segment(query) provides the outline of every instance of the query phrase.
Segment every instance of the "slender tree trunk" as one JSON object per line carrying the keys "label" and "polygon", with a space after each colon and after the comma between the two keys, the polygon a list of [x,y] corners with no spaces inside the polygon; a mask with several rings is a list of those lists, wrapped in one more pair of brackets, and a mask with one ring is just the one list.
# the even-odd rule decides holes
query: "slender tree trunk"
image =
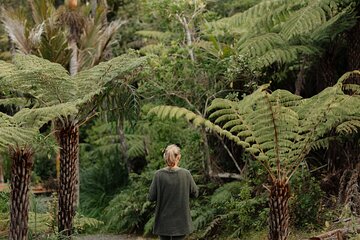
{"label": "slender tree trunk", "polygon": [[3,163],[4,165],[3,160],[2,156],[1,155],[0,158],[0,183],[4,183],[4,170]]}
{"label": "slender tree trunk", "polygon": [[97,6],[98,5],[97,0],[91,0],[91,16],[94,18],[96,16],[96,12]]}
{"label": "slender tree trunk", "polygon": [[120,151],[122,155],[124,163],[126,166],[127,172],[130,173],[131,169],[130,158],[129,160],[128,151],[128,146],[126,142],[126,139],[124,129],[124,120],[118,119],[117,122],[117,128],[119,139],[120,147]]}
{"label": "slender tree trunk", "polygon": [[269,204],[270,209],[269,224],[269,231],[268,240],[286,240],[290,234],[288,229],[289,225],[289,212],[288,201],[290,197],[290,191],[289,184],[284,180],[276,180],[271,184],[273,184],[270,189]]}
{"label": "slender tree trunk", "polygon": [[29,191],[31,178],[31,171],[33,164],[33,150],[29,147],[9,147],[10,156],[12,161],[11,168],[11,195],[10,218],[10,227],[9,240],[24,240],[28,239],[28,219],[29,197]]}
{"label": "slender tree trunk", "polygon": [[70,62],[70,75],[73,76],[77,74],[79,69],[78,53],[78,49],[77,44],[75,40],[70,40],[69,45],[72,50]]}
{"label": "slender tree trunk", "polygon": [[207,135],[206,130],[203,126],[200,131],[203,141],[203,149],[204,155],[203,166],[206,176],[210,176],[209,177],[213,175],[213,170],[212,170],[210,154],[210,149],[208,143],[208,139]]}
{"label": "slender tree trunk", "polygon": [[71,121],[64,123],[58,120],[56,123],[56,135],[60,148],[60,174],[58,196],[58,230],[61,235],[70,237],[73,232],[73,220],[76,212],[77,196],[76,186],[78,181],[77,169],[79,148],[79,128],[75,122]]}

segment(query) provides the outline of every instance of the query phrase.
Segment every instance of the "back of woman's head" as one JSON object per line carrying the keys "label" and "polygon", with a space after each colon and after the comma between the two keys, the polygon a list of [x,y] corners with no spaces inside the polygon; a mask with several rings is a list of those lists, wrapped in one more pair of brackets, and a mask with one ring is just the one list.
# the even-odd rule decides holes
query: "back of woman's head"
{"label": "back of woman's head", "polygon": [[168,167],[174,167],[179,159],[181,155],[180,150],[180,149],[177,145],[173,144],[168,146],[167,145],[167,149],[166,147],[163,157],[164,155],[164,159]]}

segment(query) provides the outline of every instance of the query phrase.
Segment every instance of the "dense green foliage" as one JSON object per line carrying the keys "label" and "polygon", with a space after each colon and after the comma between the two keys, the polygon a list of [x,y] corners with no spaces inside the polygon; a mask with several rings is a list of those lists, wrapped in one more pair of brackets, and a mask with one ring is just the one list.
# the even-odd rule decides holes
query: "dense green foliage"
{"label": "dense green foliage", "polygon": [[[4,5],[9,11],[2,11],[3,26],[0,30],[0,59],[9,60],[0,62],[0,114],[0,146],[4,151],[8,144],[30,142],[38,144],[33,177],[33,185],[56,177],[55,161],[57,148],[52,138],[49,120],[71,115],[80,124],[80,205],[75,226],[78,233],[96,231],[113,232],[135,232],[149,236],[152,232],[154,204],[147,202],[148,189],[154,172],[165,165],[161,153],[167,145],[175,143],[181,147],[183,156],[180,165],[190,170],[200,188],[200,197],[191,202],[191,212],[196,230],[189,239],[250,239],[252,233],[266,231],[269,211],[267,189],[273,179],[285,179],[291,186],[290,208],[292,229],[306,232],[315,231],[319,232],[342,226],[331,224],[344,218],[355,219],[360,216],[358,179],[360,150],[359,72],[346,72],[360,69],[360,4],[354,0],[249,0],[243,1],[221,0],[151,0],[115,0],[99,1],[97,14],[91,15],[92,1],[79,1],[80,7],[70,13],[67,6],[54,7],[54,1],[30,0],[19,9],[13,0],[5,0]],[[49,200],[41,201],[34,200],[30,221],[31,234],[55,239],[56,202]],[[0,192],[0,232],[6,230],[9,197],[7,193]],[[77,39],[79,73],[70,77],[72,45],[68,42],[75,34]],[[47,228],[34,230],[34,216],[39,223],[52,222]],[[10,62],[10,50],[15,48],[20,52],[37,56],[15,54]],[[5,167],[5,181],[9,179],[9,167]],[[74,34],[71,22],[80,29]],[[5,163],[9,166],[9,160],[5,155]],[[97,64],[111,58],[108,62]]]}

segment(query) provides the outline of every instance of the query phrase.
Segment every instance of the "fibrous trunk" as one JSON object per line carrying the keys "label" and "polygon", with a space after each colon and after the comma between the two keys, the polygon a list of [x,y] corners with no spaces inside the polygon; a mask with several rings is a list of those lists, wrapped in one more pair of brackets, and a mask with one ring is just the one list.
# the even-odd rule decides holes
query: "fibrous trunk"
{"label": "fibrous trunk", "polygon": [[10,217],[10,228],[9,239],[14,240],[26,240],[28,233],[28,218],[29,196],[29,191],[31,176],[31,171],[33,164],[33,150],[29,147],[10,147],[9,151],[12,162],[11,167],[11,194]]}
{"label": "fibrous trunk", "polygon": [[270,207],[269,226],[269,234],[268,236],[269,240],[287,240],[289,233],[289,213],[288,202],[290,195],[290,191],[289,184],[284,180],[280,180],[276,179],[272,184],[270,188],[269,207]]}
{"label": "fibrous trunk", "polygon": [[64,236],[71,236],[73,228],[73,221],[75,214],[77,201],[78,195],[77,197],[76,185],[78,181],[77,167],[78,165],[79,137],[79,129],[76,123],[70,121],[65,123],[58,121],[56,124],[56,135],[60,148],[60,174],[59,179],[58,202],[58,229],[60,234]]}

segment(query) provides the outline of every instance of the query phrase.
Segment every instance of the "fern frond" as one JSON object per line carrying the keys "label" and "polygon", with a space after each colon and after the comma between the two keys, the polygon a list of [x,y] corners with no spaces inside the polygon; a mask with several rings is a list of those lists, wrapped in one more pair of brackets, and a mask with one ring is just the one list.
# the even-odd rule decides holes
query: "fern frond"
{"label": "fern frond", "polygon": [[14,121],[20,126],[25,127],[30,127],[28,126],[39,128],[51,120],[56,119],[62,120],[68,116],[77,115],[75,114],[79,111],[73,103],[63,103],[65,104],[60,104],[49,107],[37,108],[30,109],[28,108],[23,108],[13,116]]}
{"label": "fern frond", "polygon": [[327,17],[331,12],[330,7],[325,4],[320,0],[316,0],[318,1],[313,1],[307,6],[300,9],[291,16],[290,19],[285,22],[280,33],[285,39],[290,39],[296,36],[303,35],[309,33],[319,26],[319,25],[323,24],[327,21]]}
{"label": "fern frond", "polygon": [[354,13],[351,8],[350,6],[343,10],[339,13],[329,19],[316,28],[310,33],[310,37],[314,42],[321,43],[327,42],[331,40],[340,33],[345,31],[346,30],[351,28],[356,22],[356,18],[354,17]]}
{"label": "fern frond", "polygon": [[158,106],[151,109],[148,114],[154,114],[158,116],[158,117],[162,119],[169,118],[169,116],[173,116],[175,119],[184,118],[195,125],[195,126],[199,126],[202,125],[213,131],[214,131],[232,140],[238,144],[246,148],[249,144],[245,142],[240,140],[237,136],[233,134],[228,131],[223,129],[219,126],[194,113],[191,111],[184,108],[180,108],[175,106]]}
{"label": "fern frond", "polygon": [[32,142],[33,138],[37,132],[37,128],[23,128],[18,124],[14,120],[14,118],[3,113],[0,113],[0,150],[3,151],[7,151],[7,147],[10,145],[21,145]]}
{"label": "fern frond", "polygon": [[238,27],[260,17],[261,17],[287,2],[286,0],[265,0],[243,12],[235,14],[232,16],[228,18],[224,18],[218,21],[213,23],[212,26],[217,27],[222,27],[233,26]]}
{"label": "fern frond", "polygon": [[268,85],[262,86],[252,94],[245,97],[240,101],[232,101],[225,99],[214,99],[208,109],[212,122],[186,109],[170,106],[157,106],[149,112],[154,113],[163,118],[173,117],[178,118],[182,117],[196,125],[202,125],[225,136],[241,145],[259,161],[260,161],[273,178],[290,177],[312,148],[327,147],[329,139],[326,135],[334,129],[349,134],[357,131],[360,125],[360,103],[358,95],[348,95],[343,92],[343,83],[357,71],[344,75],[335,86],[327,88],[317,95],[308,99],[304,99],[284,90],[278,90],[272,93],[267,90]]}
{"label": "fern frond", "polygon": [[255,37],[247,39],[244,43],[238,46],[240,55],[241,54],[247,55],[251,57],[257,56],[260,56],[264,54],[268,51],[283,45],[287,44],[285,40],[283,39],[282,39],[281,35],[274,33],[266,33],[264,34],[255,36]]}
{"label": "fern frond", "polygon": [[14,97],[10,98],[0,99],[0,105],[8,105],[25,106],[28,102],[28,100],[24,98],[17,97]]}
{"label": "fern frond", "polygon": [[360,118],[358,119],[350,120],[342,123],[337,126],[336,128],[336,132],[340,134],[349,134],[358,133],[358,132],[360,129]]}
{"label": "fern frond", "polygon": [[77,89],[82,92],[77,93],[85,97],[79,102],[87,102],[93,99],[93,97],[100,94],[104,90],[104,86],[112,81],[114,84],[121,83],[121,81],[126,81],[128,77],[132,74],[137,74],[139,70],[144,66],[147,61],[148,57],[139,57],[129,54],[127,55],[123,55],[112,59],[106,62],[103,62],[96,66],[90,69],[82,71],[73,77],[73,79],[77,86]]}
{"label": "fern frond", "polygon": [[308,56],[314,55],[318,53],[318,50],[315,48],[310,46],[300,45],[296,46],[289,45],[285,45],[285,46],[277,48],[271,49],[262,55],[255,58],[251,59],[252,66],[258,69],[260,69],[271,66],[272,64],[277,63],[281,65],[285,64],[289,64],[294,62],[298,59],[300,55],[310,55]]}

